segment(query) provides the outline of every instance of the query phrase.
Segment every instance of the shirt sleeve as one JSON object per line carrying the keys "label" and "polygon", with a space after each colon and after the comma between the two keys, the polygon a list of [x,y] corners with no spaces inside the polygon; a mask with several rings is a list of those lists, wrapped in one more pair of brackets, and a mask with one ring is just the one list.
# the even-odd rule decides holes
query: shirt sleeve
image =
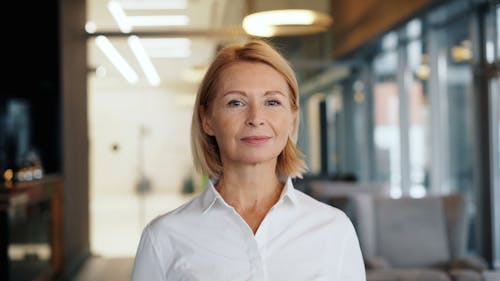
{"label": "shirt sleeve", "polygon": [[154,238],[149,227],[146,227],[142,234],[141,238],[136,255],[132,272],[131,281],[142,281],[146,280],[151,281],[166,281],[165,272],[163,269],[161,260],[157,250],[155,247],[157,247],[154,242]]}
{"label": "shirt sleeve", "polygon": [[344,239],[342,255],[342,263],[340,267],[340,276],[339,280],[348,281],[365,281],[366,279],[365,267],[358,239],[354,228],[350,220],[348,220],[346,235]]}

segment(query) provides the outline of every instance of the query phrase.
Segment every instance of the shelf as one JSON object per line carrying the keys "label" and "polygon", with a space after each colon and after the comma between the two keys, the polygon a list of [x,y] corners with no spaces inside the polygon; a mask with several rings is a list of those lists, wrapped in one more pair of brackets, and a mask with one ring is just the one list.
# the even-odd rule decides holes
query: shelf
{"label": "shelf", "polygon": [[62,202],[61,197],[62,177],[57,175],[50,175],[40,180],[16,183],[10,186],[4,184],[0,197],[0,280],[30,281],[35,280],[49,280],[61,271],[62,251]]}

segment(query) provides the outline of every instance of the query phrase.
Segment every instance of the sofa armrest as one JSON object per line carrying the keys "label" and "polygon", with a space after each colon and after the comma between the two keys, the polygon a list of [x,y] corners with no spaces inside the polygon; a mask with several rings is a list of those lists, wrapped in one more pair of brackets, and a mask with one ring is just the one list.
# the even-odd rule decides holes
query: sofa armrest
{"label": "sofa armrest", "polygon": [[482,275],[483,275],[483,280],[486,281],[495,281],[500,280],[500,271],[496,271],[486,270],[488,271],[484,271]]}
{"label": "sofa armrest", "polygon": [[381,269],[387,269],[391,268],[391,266],[387,260],[382,257],[377,256],[375,257],[369,258],[365,260],[365,266],[366,268],[371,270],[374,269],[376,270]]}
{"label": "sofa armrest", "polygon": [[449,267],[451,270],[454,269],[468,269],[473,270],[477,272],[481,272],[487,269],[487,262],[480,257],[476,256],[468,256],[466,257],[456,258],[451,260],[449,263]]}
{"label": "sofa armrest", "polygon": [[482,281],[482,277],[480,273],[474,270],[468,269],[451,269],[448,273],[452,281]]}

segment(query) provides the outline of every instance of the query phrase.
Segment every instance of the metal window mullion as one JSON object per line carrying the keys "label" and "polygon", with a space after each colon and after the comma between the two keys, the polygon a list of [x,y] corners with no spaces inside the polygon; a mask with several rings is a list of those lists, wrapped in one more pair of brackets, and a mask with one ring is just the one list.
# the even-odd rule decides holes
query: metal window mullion
{"label": "metal window mullion", "polygon": [[471,37],[473,52],[474,94],[473,98],[474,114],[474,134],[473,145],[475,149],[474,166],[474,185],[473,190],[477,207],[475,215],[476,235],[477,252],[491,264],[493,257],[492,240],[493,224],[491,220],[493,208],[492,205],[492,186],[490,170],[491,146],[490,130],[489,107],[490,103],[489,96],[488,77],[486,73],[487,66],[484,49],[486,44],[485,35],[485,10],[477,10],[470,19]]}
{"label": "metal window mullion", "polygon": [[399,97],[399,106],[400,150],[400,179],[401,191],[403,195],[409,195],[411,182],[410,177],[409,130],[409,101],[411,78],[412,73],[407,61],[406,45],[398,47],[398,72],[397,77]]}
{"label": "metal window mullion", "polygon": [[[490,126],[491,143],[492,145],[491,150],[494,156],[490,158],[491,163],[490,168],[492,187],[492,218],[491,220],[493,224],[493,237],[500,237],[500,150],[500,139],[499,135],[500,125],[497,123],[500,118],[500,95],[499,86],[493,83],[498,83],[495,78],[492,77],[490,81],[490,118],[491,121]],[[498,238],[493,239],[493,267],[496,269],[500,269],[500,242]],[[496,75],[500,76],[500,72]]]}
{"label": "metal window mullion", "polygon": [[377,160],[375,156],[375,120],[374,95],[373,91],[374,87],[374,74],[371,70],[369,66],[367,66],[371,64],[365,64],[364,69],[363,81],[365,82],[365,91],[366,115],[366,123],[367,161],[369,166],[368,169],[368,179],[371,181],[377,180],[376,175],[376,166],[378,165]]}
{"label": "metal window mullion", "polygon": [[444,138],[449,134],[443,132],[446,130],[445,117],[447,114],[446,100],[445,102],[446,92],[446,50],[442,46],[441,31],[437,30],[430,30],[428,34],[428,48],[430,72],[429,82],[430,124],[431,139],[429,171],[430,175],[430,192],[434,194],[439,194],[443,192],[442,186],[449,166],[447,155],[447,139]]}

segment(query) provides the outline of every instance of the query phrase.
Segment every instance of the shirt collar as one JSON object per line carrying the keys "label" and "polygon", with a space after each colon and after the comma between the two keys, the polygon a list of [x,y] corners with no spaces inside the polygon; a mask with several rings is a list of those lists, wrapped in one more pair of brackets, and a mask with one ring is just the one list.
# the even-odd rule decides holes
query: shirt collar
{"label": "shirt collar", "polygon": [[[215,205],[214,204],[218,201],[222,202],[224,205],[229,206],[222,197],[215,187],[217,180],[211,180],[209,179],[206,185],[205,190],[202,195],[202,209],[204,214]],[[287,178],[283,189],[280,195],[278,202],[279,204],[287,199],[295,206],[298,202],[295,189],[292,182],[291,178]]]}
{"label": "shirt collar", "polygon": [[203,192],[202,199],[202,205],[203,213],[207,212],[215,203],[218,200],[224,202],[223,198],[215,188],[215,183],[218,181],[209,179],[205,187],[205,191]]}
{"label": "shirt collar", "polygon": [[293,205],[297,204],[297,200],[296,191],[293,185],[291,178],[287,178],[283,189],[279,199],[278,202],[283,202],[287,197]]}

